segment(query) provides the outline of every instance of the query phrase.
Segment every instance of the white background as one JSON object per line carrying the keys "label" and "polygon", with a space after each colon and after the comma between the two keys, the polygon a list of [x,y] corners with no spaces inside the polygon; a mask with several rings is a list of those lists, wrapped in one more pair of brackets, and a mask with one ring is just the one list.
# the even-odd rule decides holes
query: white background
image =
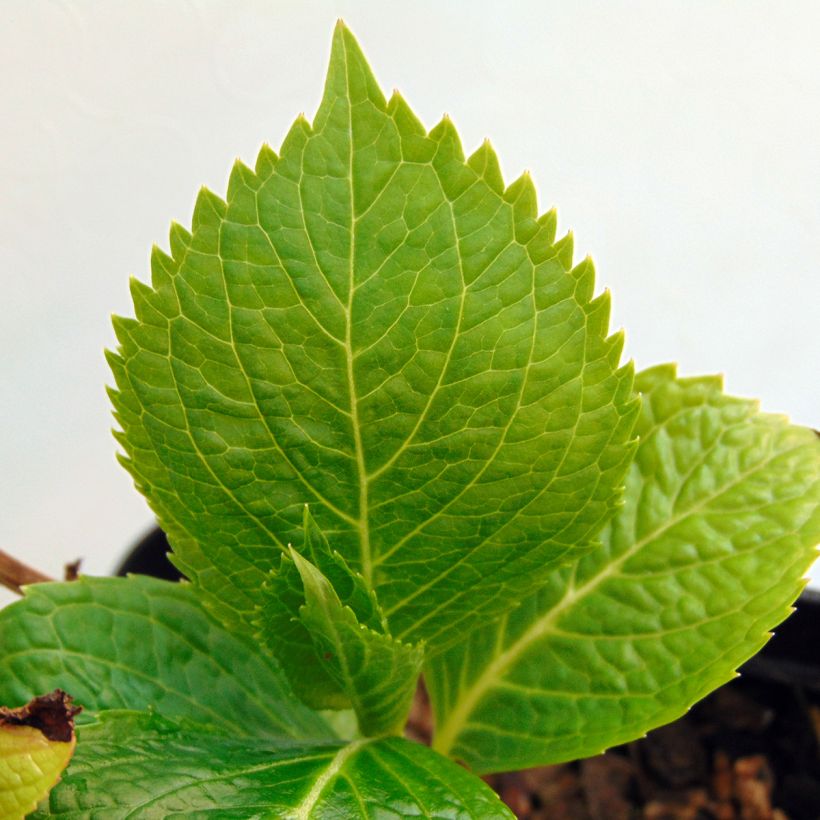
{"label": "white background", "polygon": [[83,555],[89,573],[107,573],[153,519],[114,457],[102,348],[113,343],[108,314],[129,313],[128,274],[147,279],[150,244],[164,244],[171,219],[188,224],[195,194],[202,183],[223,194],[234,156],[251,164],[263,140],[277,147],[295,114],[313,115],[320,96],[334,20],[342,15],[358,37],[386,91],[398,86],[429,128],[448,111],[470,151],[489,135],[509,181],[529,168],[539,189],[542,207],[559,206],[560,225],[575,231],[577,253],[595,256],[599,285],[613,291],[613,325],[627,328],[627,352],[640,367],[676,359],[683,374],[722,371],[731,392],[760,398],[765,410],[787,413],[797,422],[820,427],[820,347],[815,329],[820,293],[820,3],[807,2],[611,2],[422,2],[119,2],[0,0],[0,294],[0,545],[55,576],[66,561]]}

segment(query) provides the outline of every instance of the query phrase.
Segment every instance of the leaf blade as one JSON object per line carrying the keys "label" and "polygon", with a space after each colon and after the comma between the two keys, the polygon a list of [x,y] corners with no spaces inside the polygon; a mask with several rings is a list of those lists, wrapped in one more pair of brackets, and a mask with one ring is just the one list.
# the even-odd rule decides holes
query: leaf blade
{"label": "leaf blade", "polygon": [[[513,817],[489,788],[475,777],[426,748],[397,738],[328,745],[272,745],[270,741],[242,740],[211,734],[194,725],[178,725],[147,714],[105,713],[99,723],[81,728],[77,754],[63,779],[34,817],[78,818],[105,811],[107,817],[205,817],[218,810],[220,818],[254,816],[296,818],[398,816]],[[401,781],[397,781],[395,771],[401,770]]]}
{"label": "leaf blade", "polygon": [[[769,630],[789,614],[820,536],[820,470],[817,441],[811,431],[791,427],[781,418],[756,414],[752,403],[723,396],[718,379],[676,379],[672,368],[660,367],[639,375],[637,383],[644,392],[644,410],[637,430],[643,438],[628,480],[625,505],[603,534],[604,550],[581,560],[575,568],[556,571],[543,589],[498,623],[479,632],[427,668],[426,677],[441,731],[433,746],[470,762],[479,771],[531,766],[591,755],[675,718],[706,693],[733,676],[735,668],[765,644]],[[511,725],[503,727],[493,715],[507,714]]]}
{"label": "leaf blade", "polygon": [[296,698],[278,666],[243,637],[231,634],[204,610],[191,586],[132,575],[130,578],[84,578],[68,583],[40,584],[28,587],[24,599],[0,611],[0,698],[8,702],[24,702],[38,692],[59,685],[89,711],[123,708],[156,708],[166,715],[210,723],[234,734],[304,737],[332,737],[327,725]]}
{"label": "leaf blade", "polygon": [[[152,287],[135,295],[137,322],[116,321],[121,348],[111,359],[118,388],[113,395],[129,469],[169,533],[180,567],[200,586],[221,618],[241,629],[253,623],[265,574],[289,541],[296,541],[302,504],[310,503],[321,527],[379,594],[395,637],[444,647],[462,632],[509,607],[509,586],[537,587],[548,567],[585,551],[614,507],[631,451],[630,433],[635,411],[629,367],[619,369],[620,337],[607,337],[608,295],[592,299],[593,271],[588,261],[571,269],[571,242],[554,243],[554,217],[538,217],[532,183],[526,177],[503,190],[497,161],[488,145],[466,162],[454,126],[447,119],[427,134],[398,94],[386,101],[351,33],[336,30],[325,93],[313,126],[297,119],[278,155],[264,148],[254,172],[238,164],[232,175],[227,204],[204,192],[198,200],[192,234],[174,229],[171,256],[154,255]],[[511,538],[521,549],[510,562],[506,545]]]}

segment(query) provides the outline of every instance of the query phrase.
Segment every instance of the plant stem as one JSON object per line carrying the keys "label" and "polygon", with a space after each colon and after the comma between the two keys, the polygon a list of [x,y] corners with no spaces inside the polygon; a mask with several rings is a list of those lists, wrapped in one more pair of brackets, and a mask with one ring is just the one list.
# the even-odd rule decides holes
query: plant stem
{"label": "plant stem", "polygon": [[22,594],[22,587],[27,584],[51,581],[54,579],[26,565],[4,552],[0,549],[0,584],[18,594]]}

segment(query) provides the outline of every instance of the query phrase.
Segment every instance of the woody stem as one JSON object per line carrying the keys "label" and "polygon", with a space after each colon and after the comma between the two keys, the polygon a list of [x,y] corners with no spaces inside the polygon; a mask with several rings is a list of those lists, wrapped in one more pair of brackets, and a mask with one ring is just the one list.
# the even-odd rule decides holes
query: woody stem
{"label": "woody stem", "polygon": [[31,568],[4,552],[0,549],[0,584],[18,594],[22,594],[22,587],[27,584],[49,581],[54,580],[35,569]]}

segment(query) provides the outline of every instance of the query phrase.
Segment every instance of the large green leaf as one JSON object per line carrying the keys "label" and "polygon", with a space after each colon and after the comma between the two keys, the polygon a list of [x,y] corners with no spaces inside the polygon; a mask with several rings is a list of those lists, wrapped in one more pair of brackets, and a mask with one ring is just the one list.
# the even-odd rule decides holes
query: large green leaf
{"label": "large green leaf", "polygon": [[132,713],[104,713],[99,724],[81,727],[76,755],[62,780],[33,817],[60,817],[69,820],[98,816],[113,820],[121,818],[272,818],[298,820],[329,818],[397,818],[417,817],[446,818],[509,818],[513,816],[481,780],[425,747],[398,738],[359,741],[344,745],[285,745],[211,734],[190,726],[180,726],[154,716]]}
{"label": "large green leaf", "polygon": [[87,711],[122,708],[135,709],[154,708],[168,717],[184,717],[219,727],[237,736],[248,735],[329,738],[333,734],[319,716],[304,706],[294,695],[277,664],[246,638],[232,634],[206,612],[191,586],[134,576],[127,578],[83,578],[75,582],[40,584],[28,587],[24,599],[0,611],[0,703],[23,703],[38,693],[58,687],[70,692]]}
{"label": "large green leaf", "polygon": [[603,533],[604,549],[552,575],[545,587],[516,610],[433,661],[425,674],[437,718],[434,748],[467,762],[479,772],[521,768],[593,755],[680,716],[692,703],[732,677],[737,666],[758,651],[770,635],[768,631],[787,616],[820,540],[820,444],[812,431],[791,426],[781,417],[758,414],[754,403],[724,396],[717,378],[676,379],[672,367],[658,367],[639,375],[635,385],[645,393],[638,431],[642,441],[627,481],[626,503]]}
{"label": "large green leaf", "polygon": [[585,553],[616,504],[632,448],[629,439],[636,409],[630,367],[618,369],[622,336],[607,337],[609,296],[593,298],[594,272],[589,259],[572,268],[572,239],[554,242],[555,214],[538,215],[533,184],[527,175],[505,188],[494,153],[487,142],[466,161],[456,131],[448,118],[427,133],[398,93],[386,101],[352,35],[341,25],[336,29],[323,101],[313,124],[298,118],[277,154],[264,147],[253,171],[237,163],[231,175],[226,202],[203,190],[195,208],[192,234],[174,225],[170,255],[154,251],[151,286],[133,283],[136,319],[116,319],[119,352],[110,356],[118,390],[112,392],[127,466],[171,537],[178,565],[205,592],[221,618],[237,627],[252,625],[267,572],[289,542],[298,543],[303,504],[310,503],[319,526],[377,592],[395,638],[442,647],[539,587],[552,567]]}

